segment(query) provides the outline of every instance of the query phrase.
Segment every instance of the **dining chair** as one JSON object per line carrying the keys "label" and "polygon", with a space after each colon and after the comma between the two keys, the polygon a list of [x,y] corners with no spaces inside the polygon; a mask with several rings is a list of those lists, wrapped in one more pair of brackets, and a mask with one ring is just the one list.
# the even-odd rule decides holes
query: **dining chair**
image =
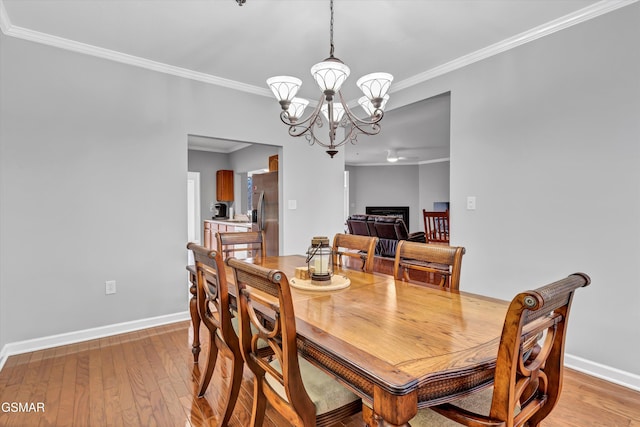
{"label": "dining chair", "polygon": [[423,216],[426,239],[427,243],[449,243],[449,211],[439,212],[429,211],[423,210]]}
{"label": "dining chair", "polygon": [[[259,427],[263,423],[267,402],[293,425],[302,427],[325,426],[333,425],[348,417],[361,411],[361,399],[333,378],[298,355],[295,314],[288,280],[285,274],[278,270],[272,270],[231,257],[227,261],[228,266],[233,269],[237,288],[240,323],[240,342],[244,360],[254,374],[253,405],[250,425]],[[261,356],[257,348],[260,341],[266,342],[273,351],[271,359]],[[270,322],[261,321],[262,316],[270,318]]]}
{"label": "dining chair", "polygon": [[462,258],[466,251],[464,247],[431,244],[407,241],[400,241],[396,249],[396,254],[394,262],[394,276],[396,280],[402,280],[417,283],[424,283],[436,285],[452,291],[459,291]]}
{"label": "dining chair", "polygon": [[590,277],[583,273],[575,273],[563,279],[534,290],[520,293],[511,302],[506,315],[498,351],[493,386],[448,404],[443,404],[420,410],[410,422],[413,427],[454,426],[461,425],[472,426],[537,426],[550,414],[557,402],[562,388],[564,350],[567,324],[573,296],[576,289],[590,284]]}
{"label": "dining chair", "polygon": [[[343,266],[343,257],[353,258],[359,260],[362,264],[359,269],[369,273],[373,272],[374,262],[375,248],[378,241],[378,237],[369,237],[360,235],[344,234],[339,233],[334,236],[333,245],[333,251],[332,256],[334,265]],[[349,264],[348,259],[345,265],[346,268]]]}
{"label": "dining chair", "polygon": [[198,312],[202,321],[209,332],[209,350],[206,367],[199,386],[198,397],[203,397],[210,382],[216,364],[219,348],[226,348],[232,359],[231,378],[226,397],[221,425],[226,426],[230,419],[237,400],[241,384],[244,364],[238,336],[234,328],[235,319],[231,309],[224,263],[220,252],[208,249],[195,243],[188,243],[187,249],[193,251],[196,272]]}
{"label": "dining chair", "polygon": [[200,350],[200,338],[199,333],[201,320],[198,312],[197,297],[197,273],[195,264],[189,264],[185,267],[188,273],[189,287],[189,291],[191,295],[189,302],[189,308],[193,331],[192,352],[194,361],[194,365],[198,363]]}
{"label": "dining chair", "polygon": [[259,255],[266,256],[266,244],[263,231],[251,231],[247,232],[216,232],[217,246],[222,253],[225,260],[231,256],[238,258],[241,252],[245,254],[242,258],[253,258]]}

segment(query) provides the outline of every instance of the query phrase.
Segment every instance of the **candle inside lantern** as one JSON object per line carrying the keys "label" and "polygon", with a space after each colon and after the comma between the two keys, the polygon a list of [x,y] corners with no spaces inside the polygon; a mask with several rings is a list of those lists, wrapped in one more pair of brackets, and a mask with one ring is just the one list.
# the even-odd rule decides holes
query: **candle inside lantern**
{"label": "candle inside lantern", "polygon": [[309,273],[312,284],[323,285],[329,284],[333,273],[332,268],[332,249],[329,245],[329,238],[322,236],[317,236],[312,239],[312,243],[307,252],[307,261]]}

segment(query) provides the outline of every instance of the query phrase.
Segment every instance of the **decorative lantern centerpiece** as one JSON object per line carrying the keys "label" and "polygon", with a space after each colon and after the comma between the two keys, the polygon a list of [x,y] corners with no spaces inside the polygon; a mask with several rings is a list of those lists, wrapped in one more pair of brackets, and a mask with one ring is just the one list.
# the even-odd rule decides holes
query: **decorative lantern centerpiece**
{"label": "decorative lantern centerpiece", "polygon": [[311,279],[311,283],[317,285],[327,285],[331,283],[331,278],[333,274],[332,255],[332,249],[329,245],[329,238],[322,236],[317,236],[312,238],[312,242],[307,252],[307,256],[306,260],[308,268],[309,276]]}

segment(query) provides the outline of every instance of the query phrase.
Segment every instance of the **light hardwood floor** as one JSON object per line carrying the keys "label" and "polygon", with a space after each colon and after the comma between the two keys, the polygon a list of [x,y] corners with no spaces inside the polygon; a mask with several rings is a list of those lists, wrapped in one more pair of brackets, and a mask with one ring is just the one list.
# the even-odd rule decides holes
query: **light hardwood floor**
{"label": "light hardwood floor", "polygon": [[[199,367],[194,365],[190,349],[191,335],[188,321],[67,346],[11,356],[0,373],[0,427],[59,426],[217,426],[221,391],[226,385],[226,375],[230,365],[225,357],[219,357],[214,377],[204,399],[195,397]],[[640,427],[640,393],[566,369],[563,393],[558,406],[547,420],[542,423],[544,427],[587,427],[591,426]],[[230,426],[243,427],[249,425],[252,397],[252,377],[247,368],[244,375],[245,380]],[[33,404],[32,408],[37,410],[39,403],[44,404],[44,411],[28,412],[7,412],[12,402]],[[270,407],[267,411],[266,427],[289,425]],[[340,426],[364,427],[358,414]],[[199,359],[203,370],[207,351],[205,343]],[[200,337],[207,337],[203,328]]]}

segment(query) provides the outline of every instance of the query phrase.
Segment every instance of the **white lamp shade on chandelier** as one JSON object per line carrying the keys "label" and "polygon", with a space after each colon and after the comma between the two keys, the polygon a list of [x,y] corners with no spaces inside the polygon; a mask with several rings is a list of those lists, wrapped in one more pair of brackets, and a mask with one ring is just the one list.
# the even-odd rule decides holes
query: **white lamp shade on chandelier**
{"label": "white lamp shade on chandelier", "polygon": [[327,122],[338,123],[340,122],[344,114],[345,110],[342,104],[337,102],[332,103],[333,115],[333,120],[330,119],[328,109],[328,104],[322,104],[321,110],[323,114],[327,121]]}
{"label": "white lamp shade on chandelier", "polygon": [[305,109],[309,103],[309,101],[303,98],[293,98],[289,106],[288,111],[289,117],[291,121],[298,120],[301,118],[303,114]]}
{"label": "white lamp shade on chandelier", "polygon": [[393,80],[393,75],[386,73],[379,72],[373,73],[364,76],[359,79],[356,84],[362,91],[367,98],[375,105],[376,101],[382,102],[382,100],[389,90],[390,85]]}
{"label": "white lamp shade on chandelier", "polygon": [[334,58],[329,58],[326,60],[318,63],[311,67],[311,73],[321,90],[326,94],[333,94],[339,91],[342,85],[346,80],[350,74],[350,68],[341,61]]}
{"label": "white lamp shade on chandelier", "polygon": [[302,84],[301,80],[295,77],[289,76],[275,76],[267,79],[267,83],[270,88],[279,102],[285,102],[290,103],[294,98]]}
{"label": "white lamp shade on chandelier", "polygon": [[[362,77],[357,81],[357,85],[365,95],[357,101],[369,116],[374,116],[376,110],[384,110],[389,97],[387,93],[393,78],[392,74],[384,73],[372,73]],[[302,84],[300,79],[290,76],[276,76],[267,79],[267,83],[277,99],[281,104],[286,103],[286,109],[283,104],[283,109],[287,110],[290,119],[300,119],[309,101],[303,98],[294,98]],[[311,72],[323,93],[335,93],[339,91],[343,83],[349,75],[350,71],[348,66],[340,62],[324,61],[312,66]],[[323,113],[327,116],[327,108],[325,103],[322,108]],[[344,107],[341,112],[344,113]]]}

